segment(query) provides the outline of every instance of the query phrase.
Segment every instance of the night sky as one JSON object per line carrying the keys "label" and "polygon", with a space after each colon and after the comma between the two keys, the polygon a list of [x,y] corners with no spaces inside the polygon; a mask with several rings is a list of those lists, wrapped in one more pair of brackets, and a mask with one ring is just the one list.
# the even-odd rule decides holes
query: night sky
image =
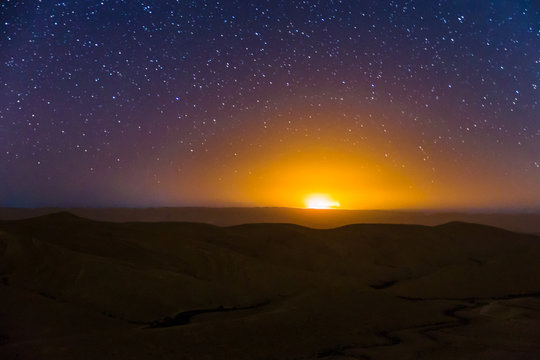
{"label": "night sky", "polygon": [[301,206],[311,193],[325,194],[343,208],[374,209],[540,209],[540,2],[534,0],[460,1],[122,1],[33,1],[1,1],[0,29],[0,206]]}

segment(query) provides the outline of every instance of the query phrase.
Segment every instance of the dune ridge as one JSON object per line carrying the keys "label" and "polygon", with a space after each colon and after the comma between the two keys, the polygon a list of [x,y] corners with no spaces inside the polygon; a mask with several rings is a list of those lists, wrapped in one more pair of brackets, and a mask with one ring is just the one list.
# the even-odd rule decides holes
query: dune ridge
{"label": "dune ridge", "polygon": [[39,216],[64,211],[86,218],[98,221],[117,222],[192,222],[205,223],[221,226],[231,226],[249,223],[292,223],[313,228],[333,228],[357,223],[408,224],[416,224],[433,226],[455,221],[474,223],[494,226],[517,232],[528,233],[540,235],[540,211],[495,212],[483,211],[467,212],[424,210],[353,210],[333,209],[329,210],[273,207],[231,207],[227,208],[195,207],[128,208],[39,208],[35,209],[19,208],[0,208],[0,219],[7,220],[14,220]]}

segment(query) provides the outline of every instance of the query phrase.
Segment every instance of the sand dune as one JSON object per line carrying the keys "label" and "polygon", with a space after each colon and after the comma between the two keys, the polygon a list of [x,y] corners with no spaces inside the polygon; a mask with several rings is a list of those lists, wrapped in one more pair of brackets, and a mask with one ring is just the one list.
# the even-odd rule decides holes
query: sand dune
{"label": "sand dune", "polygon": [[320,230],[287,224],[252,224],[224,227],[194,223],[114,223],[93,221],[63,212],[30,219],[0,222],[0,358],[5,359],[412,359],[540,359],[540,238],[482,225],[454,222],[438,226],[363,224]]}

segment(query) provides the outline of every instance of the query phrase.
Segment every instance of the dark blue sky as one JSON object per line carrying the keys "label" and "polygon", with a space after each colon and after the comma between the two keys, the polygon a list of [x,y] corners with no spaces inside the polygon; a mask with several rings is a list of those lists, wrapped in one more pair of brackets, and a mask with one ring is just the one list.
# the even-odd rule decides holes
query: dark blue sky
{"label": "dark blue sky", "polygon": [[255,164],[297,152],[338,148],[347,153],[370,155],[369,166],[401,171],[415,189],[425,189],[425,202],[417,206],[540,208],[540,112],[538,106],[540,88],[540,3],[536,1],[13,1],[2,1],[0,13],[0,206],[95,205],[149,206],[176,205],[268,204],[242,192],[242,179],[251,176]]}

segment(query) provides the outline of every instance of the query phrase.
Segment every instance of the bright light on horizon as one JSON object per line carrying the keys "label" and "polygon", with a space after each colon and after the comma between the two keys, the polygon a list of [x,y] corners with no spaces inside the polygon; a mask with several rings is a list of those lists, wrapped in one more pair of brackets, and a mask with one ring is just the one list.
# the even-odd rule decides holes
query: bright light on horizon
{"label": "bright light on horizon", "polygon": [[327,195],[321,194],[315,194],[307,197],[305,201],[306,208],[313,209],[329,209],[336,208],[340,207],[340,203],[332,199]]}

